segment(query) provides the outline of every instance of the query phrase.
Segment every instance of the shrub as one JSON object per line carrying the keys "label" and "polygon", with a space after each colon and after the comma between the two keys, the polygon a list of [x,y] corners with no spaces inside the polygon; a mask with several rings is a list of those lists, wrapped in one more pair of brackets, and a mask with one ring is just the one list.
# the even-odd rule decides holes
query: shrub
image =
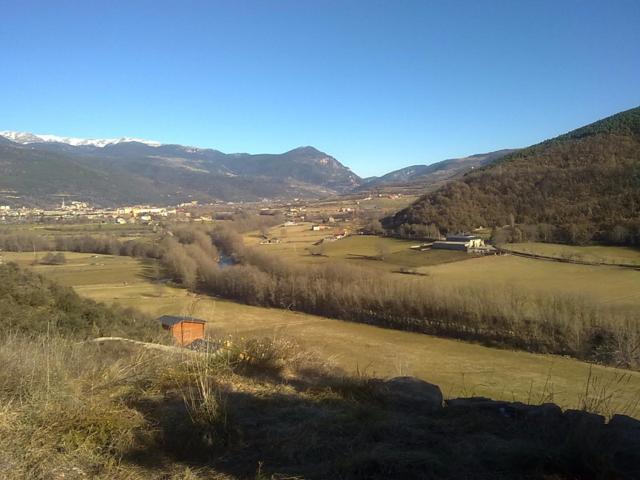
{"label": "shrub", "polygon": [[66,264],[67,261],[64,253],[60,252],[54,253],[49,251],[39,262],[40,264],[45,265],[61,265]]}

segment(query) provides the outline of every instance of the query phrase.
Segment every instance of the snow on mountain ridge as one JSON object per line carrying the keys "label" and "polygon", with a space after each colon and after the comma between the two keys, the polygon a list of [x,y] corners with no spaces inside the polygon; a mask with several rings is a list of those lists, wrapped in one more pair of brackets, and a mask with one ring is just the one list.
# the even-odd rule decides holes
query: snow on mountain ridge
{"label": "snow on mountain ridge", "polygon": [[93,146],[101,148],[110,145],[129,142],[136,142],[145,144],[149,146],[157,147],[163,145],[159,142],[135,138],[126,137],[107,139],[87,139],[72,137],[64,137],[47,134],[35,134],[27,132],[0,131],[0,135],[10,140],[20,144],[43,143],[62,143],[74,146]]}

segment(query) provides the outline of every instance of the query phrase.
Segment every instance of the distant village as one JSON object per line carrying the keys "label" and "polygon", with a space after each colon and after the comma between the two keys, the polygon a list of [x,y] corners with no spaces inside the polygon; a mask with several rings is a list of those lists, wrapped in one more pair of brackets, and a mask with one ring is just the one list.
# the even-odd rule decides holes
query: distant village
{"label": "distant village", "polygon": [[[261,202],[221,202],[201,204],[197,201],[184,202],[174,206],[133,205],[108,208],[93,206],[87,202],[74,200],[67,202],[64,198],[57,207],[43,208],[35,207],[0,205],[0,224],[37,223],[92,223],[122,225],[141,225],[154,226],[169,222],[206,223],[233,219],[237,214],[242,215],[249,211],[262,216],[279,217],[282,221],[281,228],[293,227],[304,223],[313,231],[326,233],[314,245],[340,240],[354,233],[373,233],[363,226],[363,206],[376,198],[398,200],[402,194],[379,194],[349,200],[349,204],[342,202],[308,202],[301,199],[275,204],[265,200]],[[433,250],[456,250],[479,254],[496,254],[495,248],[485,244],[482,236],[471,234],[462,234],[436,238],[430,241],[411,246],[412,250],[424,251]],[[280,244],[282,239],[272,234],[264,232],[260,241],[261,245]]]}
{"label": "distant village", "polygon": [[385,195],[380,194],[374,197],[370,196],[352,200],[352,206],[344,206],[333,208],[330,214],[322,215],[317,208],[311,208],[312,203],[299,199],[294,199],[289,202],[276,203],[265,200],[261,202],[220,202],[202,204],[197,201],[191,201],[172,206],[140,205],[129,205],[114,207],[101,207],[92,205],[88,202],[75,200],[71,201],[61,200],[60,205],[44,207],[0,205],[0,224],[23,223],[76,223],[89,222],[126,225],[131,224],[150,225],[166,221],[203,223],[230,219],[236,214],[245,210],[268,216],[282,216],[287,222],[299,222],[304,221],[334,223],[352,220],[360,209],[359,204],[365,204],[375,198],[399,199],[403,196],[399,194]]}
{"label": "distant village", "polygon": [[[34,207],[14,207],[7,205],[0,205],[0,223],[45,223],[66,222],[70,223],[86,221],[117,224],[150,224],[155,221],[164,220],[170,217],[174,220],[192,221],[192,213],[188,209],[197,205],[197,202],[186,203],[175,206],[160,207],[148,205],[137,205],[108,208],[96,207],[81,201],[72,201],[67,203],[63,200],[59,207],[49,209]],[[204,221],[213,219],[204,217],[193,220]]]}

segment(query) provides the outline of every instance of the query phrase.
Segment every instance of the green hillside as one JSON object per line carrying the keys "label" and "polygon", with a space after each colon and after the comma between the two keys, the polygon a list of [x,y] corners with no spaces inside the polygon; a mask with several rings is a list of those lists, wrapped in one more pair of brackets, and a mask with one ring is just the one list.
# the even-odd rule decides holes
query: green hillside
{"label": "green hillside", "polygon": [[488,227],[519,226],[511,230],[515,240],[534,239],[572,243],[587,243],[594,240],[625,244],[640,244],[640,107],[620,113],[552,139],[509,155],[489,166],[467,174],[462,178],[420,198],[412,205],[384,221],[386,228],[407,231],[412,224],[435,224],[444,232],[468,231],[481,226]]}

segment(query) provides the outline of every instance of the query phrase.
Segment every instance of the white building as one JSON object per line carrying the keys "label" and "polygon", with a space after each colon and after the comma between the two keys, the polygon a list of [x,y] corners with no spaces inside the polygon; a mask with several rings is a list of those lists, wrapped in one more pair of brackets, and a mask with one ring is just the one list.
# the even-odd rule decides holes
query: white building
{"label": "white building", "polygon": [[439,249],[454,250],[467,251],[470,249],[481,248],[485,246],[483,238],[473,235],[451,235],[446,237],[446,241],[437,241],[432,244],[432,249]]}

